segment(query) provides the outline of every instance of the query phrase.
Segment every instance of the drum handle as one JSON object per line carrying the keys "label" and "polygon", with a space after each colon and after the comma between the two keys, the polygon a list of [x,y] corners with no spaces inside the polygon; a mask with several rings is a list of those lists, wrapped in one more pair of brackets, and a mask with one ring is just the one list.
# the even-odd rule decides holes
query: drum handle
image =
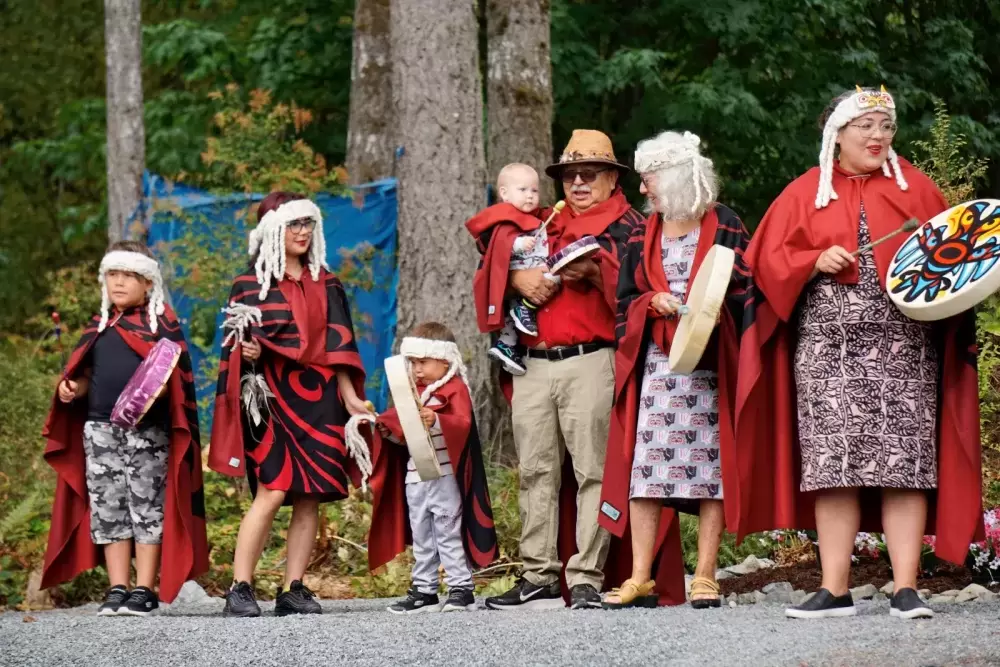
{"label": "drum handle", "polygon": [[850,255],[854,258],[858,258],[862,253],[869,251],[880,244],[901,233],[906,232],[913,232],[919,226],[920,222],[917,218],[912,218],[904,222],[900,228],[876,240],[861,247]]}

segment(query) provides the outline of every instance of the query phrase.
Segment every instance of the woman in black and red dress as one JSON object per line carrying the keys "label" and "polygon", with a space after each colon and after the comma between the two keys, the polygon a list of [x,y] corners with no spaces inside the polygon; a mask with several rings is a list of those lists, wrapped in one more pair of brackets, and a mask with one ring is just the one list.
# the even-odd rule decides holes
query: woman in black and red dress
{"label": "woman in black and red dress", "polygon": [[284,504],[294,507],[288,531],[285,583],[276,600],[276,614],[321,613],[320,606],[302,582],[317,534],[319,503],[347,498],[349,478],[358,484],[358,471],[349,459],[343,429],[350,415],[367,412],[363,395],[364,373],[353,332],[349,306],[341,281],[326,268],[321,213],[313,202],[291,193],[275,192],[267,196],[258,206],[258,225],[250,234],[251,268],[235,279],[230,296],[226,328],[232,332],[232,345],[225,344],[216,397],[209,461],[212,470],[235,477],[246,474],[255,498],[240,527],[234,561],[234,583],[227,596],[225,614],[235,616],[260,616],[260,610],[250,584],[278,509]]}

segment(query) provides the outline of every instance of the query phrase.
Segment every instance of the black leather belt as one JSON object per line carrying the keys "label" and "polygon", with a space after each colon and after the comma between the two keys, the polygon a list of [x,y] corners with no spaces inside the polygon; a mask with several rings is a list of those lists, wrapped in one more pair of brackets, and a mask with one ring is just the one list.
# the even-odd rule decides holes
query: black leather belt
{"label": "black leather belt", "polygon": [[528,358],[545,359],[551,361],[559,361],[582,355],[593,353],[613,346],[608,342],[598,342],[596,343],[589,343],[572,346],[557,347],[544,349],[536,349],[528,348],[527,353]]}

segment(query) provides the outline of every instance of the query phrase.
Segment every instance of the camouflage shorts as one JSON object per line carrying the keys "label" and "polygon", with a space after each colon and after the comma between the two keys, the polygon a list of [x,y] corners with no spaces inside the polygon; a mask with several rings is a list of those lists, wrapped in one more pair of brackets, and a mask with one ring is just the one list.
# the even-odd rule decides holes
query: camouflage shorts
{"label": "camouflage shorts", "polygon": [[87,421],[84,426],[84,445],[86,456],[86,477],[91,513],[91,536],[94,544],[104,544],[131,539],[140,544],[159,544],[162,540],[169,437],[163,430],[157,427],[149,427],[139,430],[123,428],[107,422]]}

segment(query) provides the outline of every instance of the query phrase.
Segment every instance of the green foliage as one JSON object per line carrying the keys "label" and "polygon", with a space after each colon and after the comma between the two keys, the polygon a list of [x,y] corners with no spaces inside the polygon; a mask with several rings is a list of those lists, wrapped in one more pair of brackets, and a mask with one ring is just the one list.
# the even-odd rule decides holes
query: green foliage
{"label": "green foliage", "polygon": [[[718,557],[718,568],[730,567],[741,562],[751,555],[761,558],[770,558],[775,551],[775,542],[765,534],[757,534],[748,536],[737,546],[734,534],[726,532],[721,540]],[[687,514],[680,514],[680,522],[681,540],[685,566],[688,571],[693,573],[697,564],[697,554],[699,521],[697,517]]]}
{"label": "green foliage", "polygon": [[975,157],[967,147],[968,143],[965,135],[953,132],[951,128],[952,120],[947,111],[947,106],[942,99],[934,99],[934,122],[930,129],[930,140],[915,140],[913,144],[916,158],[914,164],[935,181],[949,204],[953,206],[973,198],[975,194],[977,182],[982,181],[987,172],[988,160]]}

